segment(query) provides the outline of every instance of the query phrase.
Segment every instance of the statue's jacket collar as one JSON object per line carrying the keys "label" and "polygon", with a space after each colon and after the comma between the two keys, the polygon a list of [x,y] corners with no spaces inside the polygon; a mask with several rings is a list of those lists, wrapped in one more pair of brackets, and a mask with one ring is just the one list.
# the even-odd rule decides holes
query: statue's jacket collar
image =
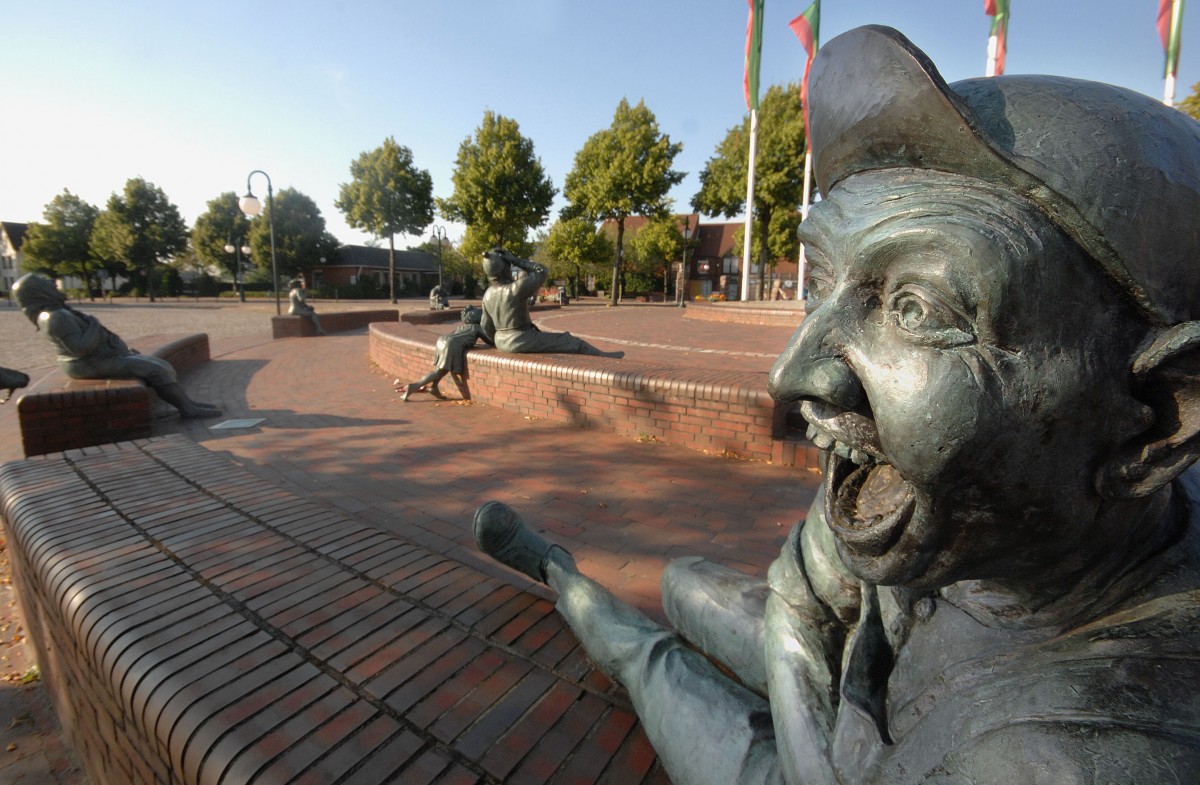
{"label": "statue's jacket collar", "polygon": [[[1200,580],[1200,500],[1193,477],[1178,485],[1191,502],[1191,517],[1183,538],[1158,558],[1167,565],[1162,580],[1139,593],[1139,600],[1063,631],[988,627],[941,596],[909,598],[885,588],[861,585],[856,620],[839,636],[834,615],[846,616],[846,607],[813,609],[814,588],[830,582],[829,577],[808,574],[824,560],[804,553],[804,545],[825,545],[799,531],[820,522],[812,517],[797,528],[769,575],[774,592],[766,607],[768,681],[781,763],[791,781],[811,783],[886,783],[921,782],[998,730],[1054,740],[1078,734],[1131,733],[1149,741],[1164,756],[1175,756],[1181,748],[1200,755]],[[1094,761],[1072,759],[1074,745],[1062,745],[1067,765],[1089,773]]]}

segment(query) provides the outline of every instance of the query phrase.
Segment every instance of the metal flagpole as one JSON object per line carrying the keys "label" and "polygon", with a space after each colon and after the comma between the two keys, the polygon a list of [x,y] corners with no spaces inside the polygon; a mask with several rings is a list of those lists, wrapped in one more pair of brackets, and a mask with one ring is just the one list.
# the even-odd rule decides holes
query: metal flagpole
{"label": "metal flagpole", "polygon": [[[803,193],[801,209],[801,222],[807,219],[810,205],[810,198],[812,170],[811,152],[806,151],[803,183]],[[797,301],[804,300],[804,285],[806,265],[806,253],[804,244],[800,243],[798,262]]]}
{"label": "metal flagpole", "polygon": [[751,109],[750,117],[751,121],[748,161],[747,194],[746,201],[747,209],[744,236],[744,243],[742,265],[742,273],[739,299],[744,302],[749,300],[749,281],[751,266],[752,232],[754,209],[755,170],[758,122],[756,109]]}
{"label": "metal flagpole", "polygon": [[[1178,60],[1178,32],[1180,28],[1183,9],[1183,0],[1172,0],[1170,22],[1165,41],[1166,57],[1165,82],[1163,104],[1173,107],[1175,103],[1176,83],[1176,67]],[[1174,60],[1172,56],[1172,48],[1174,48]]]}

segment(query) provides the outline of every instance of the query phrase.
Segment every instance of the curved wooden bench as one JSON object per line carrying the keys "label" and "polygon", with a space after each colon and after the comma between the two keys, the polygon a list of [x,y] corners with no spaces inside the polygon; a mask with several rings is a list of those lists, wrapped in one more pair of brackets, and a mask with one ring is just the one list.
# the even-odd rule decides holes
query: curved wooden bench
{"label": "curved wooden bench", "polygon": [[[398,322],[400,312],[396,309],[379,309],[375,310],[333,312],[317,311],[323,330],[327,333],[343,332],[364,327],[373,322]],[[314,337],[318,335],[315,326],[307,316],[285,314],[272,317],[272,339],[295,337]]]}
{"label": "curved wooden bench", "polygon": [[701,301],[694,301],[687,304],[684,314],[685,319],[716,322],[774,326],[798,327],[805,317],[804,307],[792,302],[775,305],[735,303],[712,303]]}
{"label": "curved wooden bench", "polygon": [[[530,416],[566,422],[583,428],[596,428],[638,439],[659,441],[731,456],[808,467],[817,467],[817,451],[791,419],[792,405],[776,403],[767,392],[767,373],[685,369],[673,366],[566,354],[508,354],[488,348],[477,348],[468,353],[469,386],[473,400]],[[404,381],[420,378],[431,370],[436,333],[409,325],[373,324],[369,329],[371,360],[386,372]]]}
{"label": "curved wooden bench", "polygon": [[[422,310],[408,311],[402,314],[400,318],[401,322],[417,325],[426,325],[450,323],[456,323],[460,321],[463,307],[454,306],[446,309],[434,310]],[[563,306],[557,303],[540,303],[529,307],[531,312],[541,311],[558,310]]]}
{"label": "curved wooden bench", "polygon": [[[82,380],[69,378],[60,370],[56,369],[38,382],[36,389],[24,393],[16,402],[24,452],[26,457],[150,436],[155,394],[140,380]],[[134,348],[143,353],[168,360],[180,376],[210,359],[208,334],[201,333],[184,336],[150,336],[134,342]]]}
{"label": "curved wooden bench", "polygon": [[282,785],[288,783],[488,785],[595,782],[666,785],[666,779],[624,695],[593,667],[549,600],[273,486],[180,435],[107,446],[0,466],[0,515],[7,526],[16,587],[46,683],[68,737],[94,785],[177,783]]}

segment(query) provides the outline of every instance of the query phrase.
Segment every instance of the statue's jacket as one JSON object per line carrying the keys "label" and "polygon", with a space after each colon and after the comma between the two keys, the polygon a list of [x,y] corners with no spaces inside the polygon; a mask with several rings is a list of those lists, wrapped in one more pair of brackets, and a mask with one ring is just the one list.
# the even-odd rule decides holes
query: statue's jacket
{"label": "statue's jacket", "polygon": [[1149,577],[1121,603],[1066,628],[987,626],[941,593],[917,596],[895,589],[858,584],[838,559],[817,498],[807,521],[796,527],[771,571],[765,625],[768,686],[782,778],[789,783],[1139,783],[1180,782],[1179,776],[1200,778],[1200,519],[1200,484],[1193,469],[1175,487],[1189,502],[1189,519],[1180,538],[1137,571]]}

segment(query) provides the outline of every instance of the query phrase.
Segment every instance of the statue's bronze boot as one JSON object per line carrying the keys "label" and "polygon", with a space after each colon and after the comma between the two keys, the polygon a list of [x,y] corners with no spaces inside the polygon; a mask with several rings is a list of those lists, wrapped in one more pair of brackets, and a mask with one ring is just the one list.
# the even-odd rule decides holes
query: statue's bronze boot
{"label": "statue's bronze boot", "polygon": [[401,400],[406,402],[412,394],[420,389],[420,385],[415,383],[410,383],[405,385],[405,389],[401,396]]}
{"label": "statue's bronze boot", "polygon": [[553,554],[559,560],[573,561],[566,550],[549,542],[528,528],[514,509],[502,503],[493,501],[480,506],[475,513],[473,528],[476,541],[480,550],[509,567],[546,584],[546,564]]}

